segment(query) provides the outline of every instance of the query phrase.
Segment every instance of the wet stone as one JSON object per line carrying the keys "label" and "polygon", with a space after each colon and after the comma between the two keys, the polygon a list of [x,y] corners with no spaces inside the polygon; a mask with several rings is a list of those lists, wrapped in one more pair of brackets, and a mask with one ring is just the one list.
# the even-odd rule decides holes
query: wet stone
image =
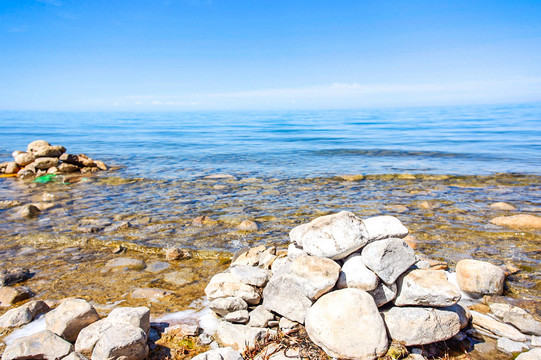
{"label": "wet stone", "polygon": [[145,299],[154,300],[158,300],[172,294],[172,293],[166,290],[154,288],[137,288],[132,291],[131,296],[132,298],[139,299],[143,298]]}
{"label": "wet stone", "polygon": [[22,268],[15,268],[13,269],[5,270],[0,270],[0,286],[5,286],[14,284],[22,282],[28,279],[31,275],[28,269]]}
{"label": "wet stone", "polygon": [[34,205],[30,204],[26,205],[23,205],[19,212],[20,216],[24,218],[32,218],[38,216],[41,212],[39,208]]}
{"label": "wet stone", "polygon": [[188,284],[192,282],[196,279],[195,275],[192,270],[188,268],[185,268],[180,270],[169,273],[164,276],[164,281],[178,286],[182,286]]}
{"label": "wet stone", "polygon": [[169,262],[157,261],[147,264],[145,271],[147,271],[153,273],[157,273],[165,270],[169,268],[170,266]]}
{"label": "wet stone", "polygon": [[106,268],[123,268],[137,270],[143,270],[146,266],[144,261],[142,260],[132,258],[124,257],[120,257],[122,258],[117,258],[109,260],[105,265]]}
{"label": "wet stone", "polygon": [[3,287],[0,287],[0,306],[4,307],[9,306],[15,303],[29,298],[33,296],[32,292],[29,288],[25,287],[14,287],[7,286]]}

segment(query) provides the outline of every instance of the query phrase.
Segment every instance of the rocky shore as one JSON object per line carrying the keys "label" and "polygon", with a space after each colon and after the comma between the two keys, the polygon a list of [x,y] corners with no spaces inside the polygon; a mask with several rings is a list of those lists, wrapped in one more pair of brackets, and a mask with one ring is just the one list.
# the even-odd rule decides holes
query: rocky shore
{"label": "rocky shore", "polygon": [[26,152],[22,151],[14,151],[12,154],[14,161],[0,163],[0,175],[11,175],[23,178],[38,177],[48,174],[75,173],[75,172],[86,173],[90,173],[100,171],[104,171],[108,169],[104,162],[99,160],[95,160],[83,154],[76,155],[67,153],[65,146],[56,145],[54,146],[44,140],[37,140],[28,144]]}
{"label": "rocky shore", "polygon": [[[146,358],[243,359],[332,358],[345,359],[422,359],[434,357],[468,359],[469,354],[479,359],[510,359],[517,355],[519,360],[538,359],[541,355],[541,323],[536,313],[512,304],[504,296],[506,275],[518,270],[511,267],[501,268],[487,262],[470,259],[459,260],[453,272],[448,270],[445,262],[431,260],[416,254],[408,230],[397,217],[377,216],[363,219],[350,212],[343,211],[314,219],[291,230],[289,247],[285,249],[265,246],[254,247],[235,256],[228,269],[213,276],[204,290],[210,310],[186,317],[180,322],[162,317],[152,320],[150,308],[119,306],[98,311],[87,300],[72,298],[56,301],[36,300],[30,289],[16,284],[28,285],[29,272],[23,268],[1,273],[0,303],[13,307],[0,317],[0,327],[13,335],[15,328],[25,327],[24,336],[12,337],[3,352],[2,359],[142,359]],[[117,258],[108,268],[146,266],[135,259]],[[186,258],[187,254],[180,249],[169,249],[163,255],[168,261]]]}

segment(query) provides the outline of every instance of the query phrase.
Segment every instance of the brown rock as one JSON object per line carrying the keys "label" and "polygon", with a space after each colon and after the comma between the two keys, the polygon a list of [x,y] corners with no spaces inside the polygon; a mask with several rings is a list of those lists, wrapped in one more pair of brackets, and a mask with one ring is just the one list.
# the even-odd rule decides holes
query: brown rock
{"label": "brown rock", "polygon": [[165,249],[165,256],[166,260],[171,261],[183,259],[188,259],[192,257],[192,255],[189,250],[185,249],[177,248],[169,248]]}
{"label": "brown rock", "polygon": [[59,159],[55,157],[40,157],[42,158],[38,158],[33,162],[33,166],[37,169],[42,169],[46,170],[52,167],[57,167],[59,164]]}
{"label": "brown rock", "polygon": [[506,216],[497,217],[489,221],[493,224],[500,226],[508,227],[518,229],[541,229],[541,217],[533,215],[527,214],[518,214],[520,215]]}
{"label": "brown rock", "polygon": [[7,166],[5,168],[5,174],[14,174],[18,173],[19,169],[19,167],[16,162],[8,162]]}
{"label": "brown rock", "polygon": [[107,171],[108,169],[106,165],[103,161],[97,160],[93,161],[95,162],[97,168],[103,171]]}
{"label": "brown rock", "polygon": [[255,221],[249,220],[248,219],[243,221],[237,226],[237,230],[238,229],[242,231],[257,231],[259,227],[257,223]]}
{"label": "brown rock", "polygon": [[38,140],[31,142],[27,147],[27,152],[32,153],[36,152],[39,148],[45,147],[47,146],[51,146],[47,141],[43,140]]}
{"label": "brown rock", "polygon": [[204,215],[196,217],[192,221],[192,225],[194,226],[201,227],[205,224],[213,220],[209,217],[205,215]]}
{"label": "brown rock", "polygon": [[508,203],[504,202],[497,202],[490,205],[489,206],[490,208],[498,210],[511,211],[516,210],[516,207]]}
{"label": "brown rock", "polygon": [[80,168],[76,165],[64,162],[58,166],[58,170],[61,172],[71,173],[72,172],[76,172],[80,170]]}
{"label": "brown rock", "polygon": [[36,148],[34,152],[33,150],[33,154],[36,158],[43,157],[58,157],[62,155],[66,150],[63,146],[44,146],[42,147]]}
{"label": "brown rock", "polygon": [[35,160],[35,156],[29,153],[24,152],[20,152],[17,156],[14,157],[17,164],[18,165],[22,167],[23,167],[31,163]]}
{"label": "brown rock", "polygon": [[25,287],[16,287],[6,286],[0,288],[0,306],[8,307],[17,302],[30,298],[33,295],[29,288]]}
{"label": "brown rock", "polygon": [[30,204],[26,205],[24,205],[19,212],[20,216],[24,218],[29,218],[36,217],[40,212],[39,208],[34,205]]}

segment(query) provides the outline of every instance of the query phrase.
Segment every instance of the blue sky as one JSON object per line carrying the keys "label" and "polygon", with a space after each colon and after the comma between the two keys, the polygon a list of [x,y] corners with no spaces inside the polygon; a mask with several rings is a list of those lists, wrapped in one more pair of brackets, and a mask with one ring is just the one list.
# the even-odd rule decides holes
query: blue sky
{"label": "blue sky", "polygon": [[348,108],[518,102],[541,101],[541,1],[446,1],[428,0],[380,1],[184,0],[123,1],[111,0],[0,0],[0,110],[219,110]]}

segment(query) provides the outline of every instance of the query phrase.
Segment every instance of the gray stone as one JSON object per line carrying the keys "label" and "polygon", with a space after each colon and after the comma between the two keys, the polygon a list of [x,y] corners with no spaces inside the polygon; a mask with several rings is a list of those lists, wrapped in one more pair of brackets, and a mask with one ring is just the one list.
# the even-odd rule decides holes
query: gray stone
{"label": "gray stone", "polygon": [[237,297],[241,298],[249,304],[254,305],[259,304],[261,298],[258,292],[252,286],[239,282],[236,276],[230,273],[220,273],[213,277],[205,289],[205,293],[210,301],[220,298],[229,297]]}
{"label": "gray stone", "polygon": [[240,310],[232,312],[226,314],[224,318],[226,319],[224,320],[234,323],[245,324],[248,322],[249,318],[249,314],[247,310]]}
{"label": "gray stone", "polygon": [[518,356],[517,356],[515,360],[537,360],[541,359],[541,348],[536,348],[526,352],[522,353]]}
{"label": "gray stone", "polygon": [[146,334],[141,328],[127,324],[118,324],[106,329],[100,339],[96,344],[92,353],[92,360],[106,360],[123,358],[133,360],[143,360],[148,354],[148,347],[146,343]]}
{"label": "gray stone", "polygon": [[335,285],[338,279],[340,271],[340,266],[334,261],[330,259],[322,257],[305,255],[301,255],[291,262],[290,275],[294,280],[302,288],[304,293],[309,299],[314,300],[320,297],[331,290]]}
{"label": "gray stone", "polygon": [[46,170],[52,167],[56,167],[60,164],[58,158],[50,157],[39,157],[41,158],[37,158],[32,164],[37,169],[42,169]]}
{"label": "gray stone", "polygon": [[7,346],[2,356],[2,360],[42,359],[47,360],[59,360],[65,357],[73,351],[73,347],[71,344],[50,331],[45,330],[26,337],[17,339]]}
{"label": "gray stone", "polygon": [[275,312],[292,320],[303,324],[308,309],[312,305],[312,301],[306,296],[301,286],[293,279],[287,275],[282,275],[280,276],[273,276],[263,291],[263,305],[267,310]]}
{"label": "gray stone", "polygon": [[438,309],[418,307],[394,307],[383,314],[385,323],[386,324],[391,338],[396,341],[403,342],[405,346],[423,345],[446,340],[451,338],[457,334],[460,330],[460,321],[459,317],[455,312],[442,309]]}
{"label": "gray stone", "polygon": [[311,340],[324,349],[327,354],[335,358],[352,359],[375,359],[385,354],[388,346],[387,334],[384,323],[371,296],[363,290],[350,288],[338,290],[322,296],[308,311],[306,317],[306,330]]}
{"label": "gray stone", "polygon": [[68,299],[61,304],[55,309],[45,315],[46,328],[70,342],[75,342],[76,339],[79,333],[83,328],[100,319],[98,314],[92,305],[83,299]]}
{"label": "gray stone", "polygon": [[6,286],[18,283],[26,280],[30,277],[30,273],[28,269],[24,268],[14,268],[6,270],[0,270],[0,286]]}
{"label": "gray stone", "polygon": [[24,218],[31,218],[35,217],[39,215],[41,211],[40,212],[39,208],[32,204],[28,204],[22,206],[19,212],[20,216]]}
{"label": "gray stone", "polygon": [[216,330],[216,336],[223,345],[228,346],[242,353],[247,349],[245,348],[255,346],[256,340],[261,340],[267,336],[273,336],[277,333],[272,330],[264,328],[258,328],[242,325],[232,324],[226,321],[220,321]]}
{"label": "gray stone", "polygon": [[211,301],[209,305],[210,309],[219,315],[224,316],[229,313],[240,310],[245,310],[248,308],[248,304],[242,299],[238,297],[227,297],[223,298],[218,298]]}
{"label": "gray stone", "polygon": [[378,275],[382,280],[388,284],[394,283],[401,274],[417,261],[413,249],[401,239],[391,238],[374,242],[366,245],[361,254],[363,262],[367,267]]}
{"label": "gray stone", "polygon": [[398,292],[396,299],[394,301],[395,305],[400,306],[416,305],[434,307],[442,307],[451,306],[457,303],[460,299],[461,295],[458,289],[451,283],[447,279],[445,271],[441,270],[425,270],[417,269],[409,272],[400,277],[397,282]]}
{"label": "gray stone", "polygon": [[518,353],[529,349],[527,345],[525,343],[513,341],[507,338],[503,337],[497,340],[497,348],[501,351],[509,354]]}
{"label": "gray stone", "polygon": [[238,351],[234,350],[230,347],[218,348],[220,349],[211,350],[193,357],[192,360],[243,360],[242,356]]}
{"label": "gray stone", "polygon": [[263,306],[259,305],[253,310],[249,314],[249,319],[248,326],[257,327],[261,327],[263,328],[268,327],[269,322],[274,319],[274,315]]}
{"label": "gray stone", "polygon": [[157,261],[151,263],[146,266],[145,271],[147,271],[153,273],[157,273],[165,270],[169,268],[170,266],[169,262]]}
{"label": "gray stone", "polygon": [[468,308],[459,303],[456,304],[448,307],[443,308],[446,310],[456,312],[459,317],[461,330],[468,326],[471,319],[471,314]]}
{"label": "gray stone", "polygon": [[143,270],[146,266],[144,261],[142,260],[131,258],[125,257],[121,257],[119,258],[115,258],[108,261],[105,265],[106,268],[123,268],[137,270]]}
{"label": "gray stone", "polygon": [[512,326],[502,323],[495,319],[487,315],[485,315],[475,311],[471,311],[472,317],[472,322],[475,328],[477,328],[483,331],[487,331],[499,337],[506,337],[514,341],[524,342],[527,341],[527,337],[515,328]]}
{"label": "gray stone", "polygon": [[23,305],[13,309],[9,310],[0,317],[0,328],[5,328],[16,327],[24,325],[29,323],[34,320],[38,316],[47,312],[50,310],[49,306],[43,301],[31,301]]}
{"label": "gray stone", "polygon": [[397,288],[396,284],[386,284],[381,281],[375,289],[368,292],[373,298],[377,306],[380,307],[386,304],[395,299],[397,292]]}
{"label": "gray stone", "polygon": [[357,288],[366,291],[370,291],[375,290],[379,283],[379,279],[374,272],[373,272],[366,267],[363,262],[360,254],[354,253],[347,258],[342,266],[337,284],[337,288]]}
{"label": "gray stone", "polygon": [[456,268],[457,282],[461,290],[469,294],[473,297],[480,297],[484,295],[500,295],[503,293],[503,289],[505,277],[505,272],[500,268],[487,262],[470,259],[466,259],[458,262]]}
{"label": "gray stone", "polygon": [[270,275],[269,271],[258,267],[245,265],[240,265],[229,268],[230,273],[234,275],[240,282],[250,285],[261,287],[265,285],[269,279]]}
{"label": "gray stone", "polygon": [[304,251],[311,255],[325,257],[336,260],[344,258],[363,247],[368,243],[368,233],[362,219],[350,212],[343,211],[336,214],[324,216],[314,219],[310,223],[301,225],[291,230],[290,235],[291,241],[302,247]]}
{"label": "gray stone", "polygon": [[364,219],[364,223],[368,232],[369,240],[371,242],[388,238],[403,238],[407,236],[409,232],[407,228],[403,225],[399,219],[393,216],[383,215],[385,216],[377,216]]}
{"label": "gray stone", "polygon": [[506,304],[500,303],[493,303],[489,305],[491,310],[498,318],[502,319],[505,323],[513,325],[523,333],[525,334],[541,336],[541,322],[534,319],[532,315],[527,312],[523,309]]}

